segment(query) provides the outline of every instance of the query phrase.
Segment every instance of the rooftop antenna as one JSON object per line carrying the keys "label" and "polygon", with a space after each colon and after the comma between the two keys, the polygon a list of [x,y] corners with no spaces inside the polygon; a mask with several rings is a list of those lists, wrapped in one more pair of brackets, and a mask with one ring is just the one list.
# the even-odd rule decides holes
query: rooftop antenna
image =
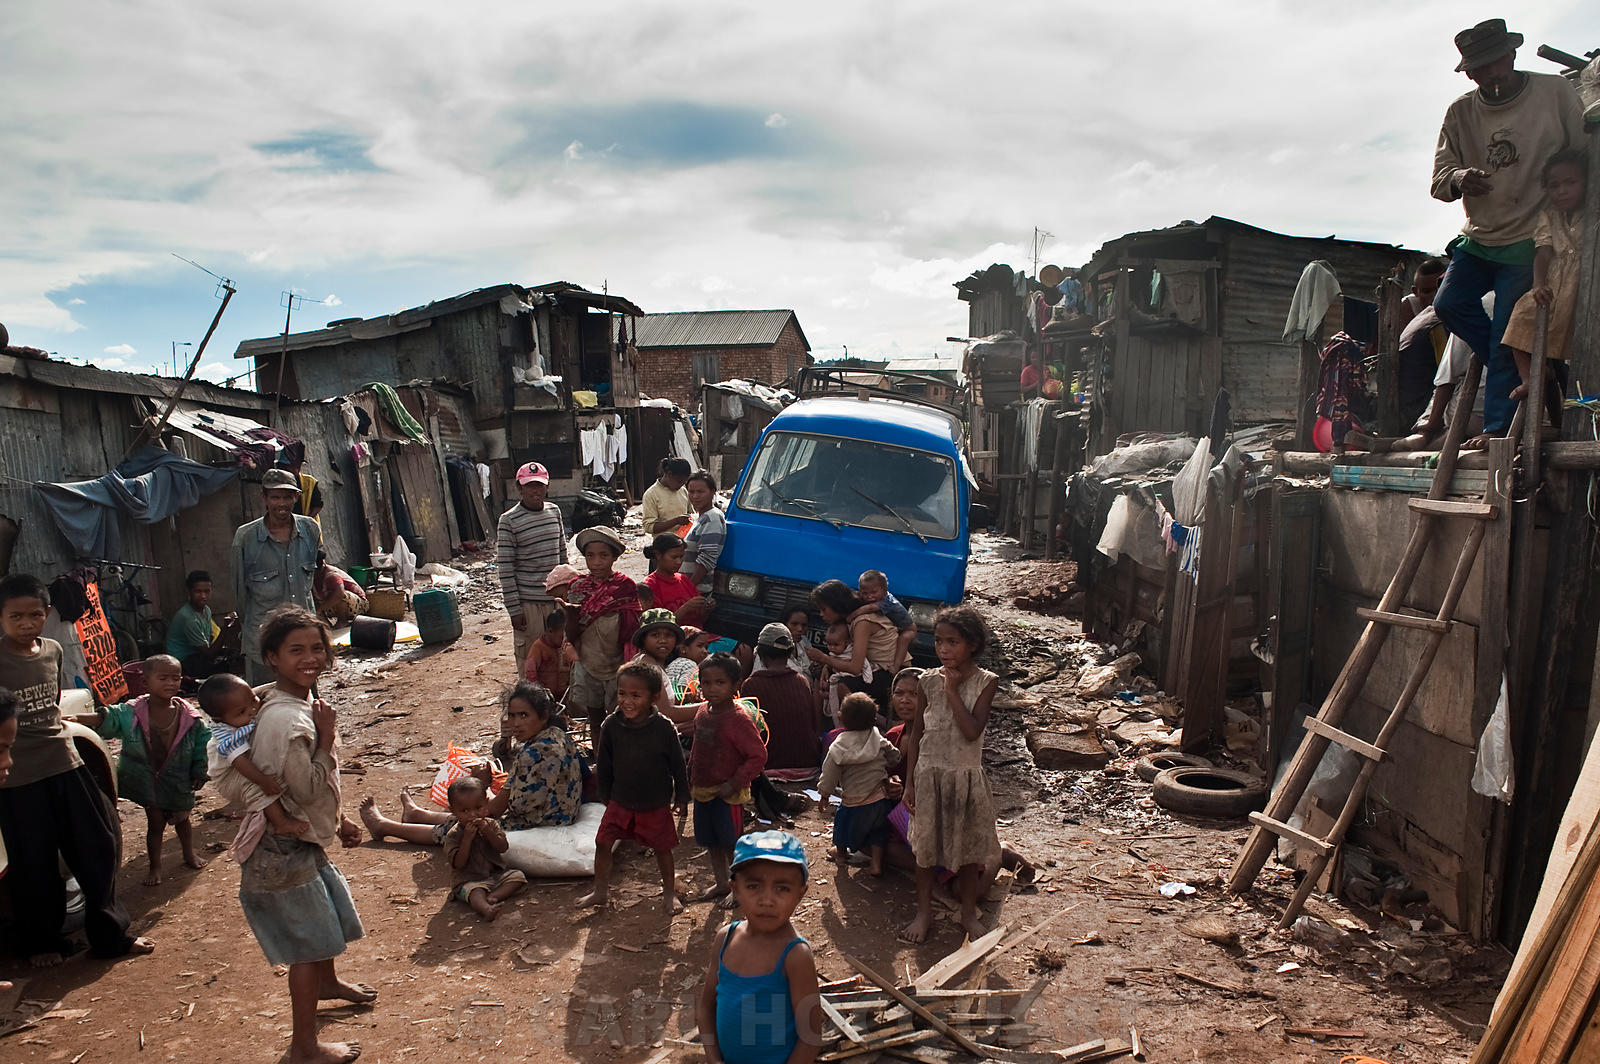
{"label": "rooftop antenna", "polygon": [[1033,272],[1034,277],[1038,277],[1039,262],[1044,245],[1049,239],[1053,238],[1054,234],[1043,230],[1035,226],[1033,230],[1032,250]]}
{"label": "rooftop antenna", "polygon": [[285,324],[282,336],[279,367],[274,395],[273,422],[277,424],[281,401],[282,384],[287,363],[287,343],[293,310],[308,302],[324,305],[325,300],[310,299],[291,290],[286,290],[281,293],[280,305],[286,308]]}
{"label": "rooftop antenna", "polygon": [[229,302],[237,290],[230,279],[221,276],[193,261],[173,252],[174,256],[214,278],[219,282],[217,290],[221,297],[221,302],[208,329],[188,365],[186,372],[179,382],[165,409],[153,427],[143,426],[129,445],[123,456],[124,462],[146,437],[159,439],[161,433],[197,368],[207,344],[214,333]]}

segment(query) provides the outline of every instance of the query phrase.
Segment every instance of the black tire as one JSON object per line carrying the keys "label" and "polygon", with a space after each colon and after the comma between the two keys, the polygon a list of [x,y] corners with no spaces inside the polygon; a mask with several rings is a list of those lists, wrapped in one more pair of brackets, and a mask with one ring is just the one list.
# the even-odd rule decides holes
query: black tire
{"label": "black tire", "polygon": [[1175,812],[1214,818],[1239,818],[1264,807],[1269,793],[1267,783],[1241,772],[1218,768],[1180,767],[1163,770],[1153,780],[1153,796],[1158,805]]}
{"label": "black tire", "polygon": [[1135,764],[1133,771],[1138,778],[1146,782],[1152,782],[1160,772],[1170,768],[1185,767],[1212,768],[1213,764],[1207,759],[1199,756],[1172,751],[1154,753],[1140,757]]}

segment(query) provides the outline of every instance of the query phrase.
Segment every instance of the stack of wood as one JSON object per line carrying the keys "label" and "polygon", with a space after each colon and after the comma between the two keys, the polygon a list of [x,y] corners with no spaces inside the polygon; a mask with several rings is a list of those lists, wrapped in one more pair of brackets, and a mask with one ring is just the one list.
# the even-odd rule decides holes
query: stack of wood
{"label": "stack of wood", "polygon": [[1558,834],[1535,911],[1472,1064],[1592,1064],[1600,1059],[1600,742],[1593,744]]}
{"label": "stack of wood", "polygon": [[[1064,910],[1002,944],[1006,929],[1001,927],[955,951],[902,986],[846,953],[840,955],[856,974],[821,985],[825,1021],[820,1062],[843,1061],[864,1064],[886,1057],[930,1064],[944,1064],[972,1059],[1005,1061],[1011,1064],[1087,1064],[1140,1053],[1135,1032],[1129,1032],[1133,1042],[1098,1039],[1068,1048],[1038,1047],[1036,1032],[1026,1021],[1027,1013],[1054,976],[1042,976],[1029,989],[988,987],[989,969],[996,959],[1069,910]],[[971,974],[958,986],[950,985],[971,968]]]}

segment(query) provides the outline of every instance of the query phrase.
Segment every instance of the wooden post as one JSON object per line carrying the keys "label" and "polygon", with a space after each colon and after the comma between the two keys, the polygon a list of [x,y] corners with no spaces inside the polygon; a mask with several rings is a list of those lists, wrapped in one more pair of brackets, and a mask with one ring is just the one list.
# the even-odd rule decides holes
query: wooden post
{"label": "wooden post", "polygon": [[1183,703],[1183,749],[1196,750],[1207,747],[1222,731],[1231,639],[1230,618],[1237,537],[1242,523],[1241,476],[1219,486],[1208,477],[1194,594],[1193,619],[1185,636],[1190,648],[1179,678]]}
{"label": "wooden post", "polygon": [[1316,420],[1315,401],[1320,366],[1319,347],[1311,338],[1300,341],[1300,357],[1296,386],[1297,402],[1295,420],[1295,450],[1302,452],[1313,451],[1312,432]]}
{"label": "wooden post", "polygon": [[1046,560],[1054,560],[1057,552],[1056,528],[1062,516],[1063,506],[1062,491],[1064,482],[1070,427],[1074,420],[1062,411],[1051,416],[1056,435],[1050,474],[1050,496],[1048,501],[1045,555]]}
{"label": "wooden post", "polygon": [[[1505,884],[1501,930],[1516,932],[1532,909],[1542,878],[1543,859],[1564,802],[1557,768],[1565,754],[1554,732],[1566,701],[1571,667],[1593,641],[1594,631],[1582,623],[1580,611],[1593,585],[1590,560],[1596,534],[1585,504],[1592,477],[1570,477],[1564,509],[1557,505],[1549,533],[1535,655],[1524,701],[1528,713],[1513,722],[1513,739],[1517,753],[1517,802],[1512,811],[1512,833],[1524,851],[1514,855]],[[1588,181],[1576,305],[1568,362],[1574,391],[1591,392],[1600,384],[1600,180]],[[1587,409],[1566,409],[1560,434],[1567,440],[1593,438],[1593,422]],[[1585,145],[1591,176],[1600,172],[1600,133],[1590,132]]]}
{"label": "wooden post", "polygon": [[1376,342],[1378,355],[1377,376],[1378,435],[1398,436],[1408,430],[1410,426],[1402,426],[1399,409],[1399,394],[1398,373],[1399,309],[1404,298],[1403,266],[1397,266],[1395,273],[1380,282],[1377,293],[1379,307]]}
{"label": "wooden post", "polygon": [[[1470,734],[1480,737],[1496,706],[1506,664],[1507,610],[1511,566],[1512,526],[1511,490],[1515,473],[1514,442],[1508,438],[1491,439],[1485,449],[1489,462],[1488,490],[1484,500],[1499,507],[1499,514],[1486,530],[1479,553],[1480,605],[1475,668],[1475,683]],[[1468,800],[1477,808],[1469,810],[1468,820],[1484,823],[1483,810],[1487,805],[1489,830],[1480,875],[1467,875],[1462,893],[1465,928],[1477,941],[1493,941],[1501,900],[1501,884],[1510,838],[1506,805],[1474,794]]]}

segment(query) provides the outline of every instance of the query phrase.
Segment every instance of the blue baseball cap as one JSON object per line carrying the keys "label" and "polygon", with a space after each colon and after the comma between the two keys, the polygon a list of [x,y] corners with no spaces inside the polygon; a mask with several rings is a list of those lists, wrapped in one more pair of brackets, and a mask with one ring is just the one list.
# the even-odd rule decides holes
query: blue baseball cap
{"label": "blue baseball cap", "polygon": [[767,861],[798,865],[804,876],[808,877],[807,859],[801,843],[795,836],[787,832],[775,830],[767,830],[743,835],[737,841],[730,870],[736,870],[743,864],[754,861]]}

